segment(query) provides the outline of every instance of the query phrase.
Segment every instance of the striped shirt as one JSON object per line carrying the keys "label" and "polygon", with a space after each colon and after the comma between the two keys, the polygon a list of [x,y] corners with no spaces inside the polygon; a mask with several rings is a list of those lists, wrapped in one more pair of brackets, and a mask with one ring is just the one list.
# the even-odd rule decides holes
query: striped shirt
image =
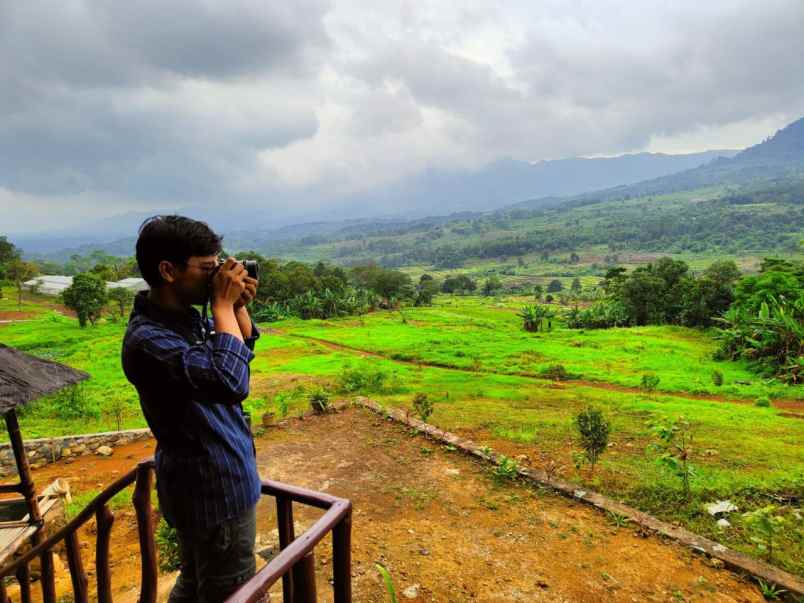
{"label": "striped shirt", "polygon": [[256,465],[254,444],[240,404],[249,394],[249,363],[253,358],[254,343],[259,336],[255,326],[251,337],[244,342],[227,333],[212,333],[211,320],[205,324],[196,309],[174,311],[155,305],[143,291],[136,298],[123,343],[122,362],[125,375],[138,391],[144,415],[157,441],[155,460],[158,494],[162,513],[169,523],[182,529],[206,529],[240,514],[255,505],[260,496],[260,480]]}

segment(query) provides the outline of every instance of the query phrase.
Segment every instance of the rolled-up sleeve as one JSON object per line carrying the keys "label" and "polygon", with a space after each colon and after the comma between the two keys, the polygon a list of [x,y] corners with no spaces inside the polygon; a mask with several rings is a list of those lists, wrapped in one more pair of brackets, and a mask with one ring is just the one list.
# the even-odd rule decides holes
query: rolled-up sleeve
{"label": "rolled-up sleeve", "polygon": [[207,342],[195,345],[191,345],[184,339],[170,330],[152,330],[149,337],[142,340],[139,347],[152,359],[158,377],[167,381],[166,385],[187,389],[198,402],[235,404],[243,401],[249,394],[249,363],[255,356],[246,344],[228,333],[216,333]]}

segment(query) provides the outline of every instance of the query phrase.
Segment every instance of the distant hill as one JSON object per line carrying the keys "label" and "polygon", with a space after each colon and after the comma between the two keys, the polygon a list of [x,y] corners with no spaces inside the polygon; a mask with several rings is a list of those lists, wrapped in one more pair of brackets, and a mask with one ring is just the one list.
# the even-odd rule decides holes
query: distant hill
{"label": "distant hill", "polygon": [[731,157],[739,152],[734,150],[714,150],[700,153],[673,155],[654,153],[641,153],[602,158],[574,158],[542,161],[534,163],[509,159],[499,160],[474,171],[432,169],[342,202],[347,206],[380,208],[386,212],[409,217],[420,217],[437,212],[442,215],[462,211],[492,211],[526,199],[540,199],[540,205],[549,205],[555,202],[555,198],[570,196],[620,185],[627,185],[705,165],[715,159]]}
{"label": "distant hill", "polygon": [[[804,172],[804,117],[780,130],[773,136],[730,157],[720,157],[700,166],[684,171],[628,185],[617,186],[609,189],[578,195],[567,203],[581,204],[592,203],[604,200],[628,198],[650,195],[667,194],[721,185],[742,186],[764,183],[771,185],[776,181],[799,178]],[[545,206],[545,200],[534,199],[529,201],[513,204],[510,208],[536,209]]]}

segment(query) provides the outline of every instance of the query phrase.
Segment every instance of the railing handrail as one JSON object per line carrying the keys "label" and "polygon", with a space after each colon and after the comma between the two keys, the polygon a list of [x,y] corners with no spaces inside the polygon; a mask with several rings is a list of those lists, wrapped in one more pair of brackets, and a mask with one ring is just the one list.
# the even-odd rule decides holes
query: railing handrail
{"label": "railing handrail", "polygon": [[262,483],[261,493],[328,510],[309,529],[296,538],[264,567],[227,599],[225,603],[251,603],[263,595],[281,578],[286,574],[325,537],[327,533],[333,529],[351,514],[352,504],[349,500],[265,479]]}
{"label": "railing handrail", "polygon": [[154,464],[153,459],[145,459],[134,468],[119,478],[95,497],[90,503],[62,528],[15,560],[11,563],[0,569],[0,578],[10,575],[20,567],[54,546],[57,543],[76,531],[93,515],[114,496],[122,490],[135,482],[138,472],[142,469],[153,468]]}

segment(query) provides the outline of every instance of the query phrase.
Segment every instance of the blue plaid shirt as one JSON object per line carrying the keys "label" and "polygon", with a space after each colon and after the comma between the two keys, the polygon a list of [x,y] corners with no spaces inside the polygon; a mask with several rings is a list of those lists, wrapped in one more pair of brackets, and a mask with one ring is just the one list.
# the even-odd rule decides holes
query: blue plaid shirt
{"label": "blue plaid shirt", "polygon": [[144,415],[157,441],[155,460],[158,493],[162,512],[169,523],[182,529],[207,528],[238,515],[255,505],[260,496],[260,478],[257,470],[253,440],[240,404],[249,394],[249,363],[253,358],[254,343],[259,336],[256,326],[245,343],[226,333],[211,334],[211,321],[204,322],[196,310],[172,311],[152,303],[144,292],[137,295],[123,342],[122,362],[125,375],[138,391]]}

